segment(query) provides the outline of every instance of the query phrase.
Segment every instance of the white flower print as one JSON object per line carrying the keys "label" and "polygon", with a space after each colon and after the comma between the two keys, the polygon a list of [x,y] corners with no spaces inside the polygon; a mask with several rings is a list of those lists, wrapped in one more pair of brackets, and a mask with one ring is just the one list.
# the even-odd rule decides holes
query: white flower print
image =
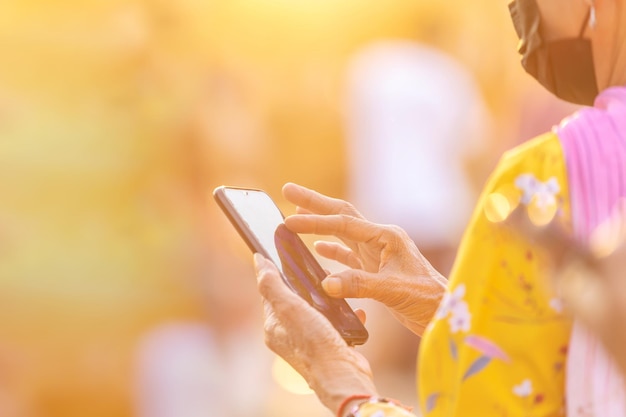
{"label": "white flower print", "polygon": [[513,387],[513,393],[519,397],[529,397],[532,393],[533,389],[532,388],[532,382],[528,379],[523,380],[520,384]]}
{"label": "white flower print", "polygon": [[451,329],[451,333],[456,333],[460,331],[467,332],[470,330],[471,324],[471,315],[469,311],[468,304],[464,301],[458,301],[451,313],[451,314],[448,320]]}
{"label": "white flower print", "polygon": [[522,191],[521,204],[528,205],[532,200],[538,208],[545,208],[556,204],[556,196],[560,191],[560,187],[556,178],[557,177],[551,177],[548,181],[543,182],[538,179],[531,173],[526,173],[518,176],[515,181],[516,187]]}
{"label": "white flower print", "polygon": [[461,302],[465,294],[465,284],[459,284],[453,292],[445,292],[444,296],[436,313],[435,318],[438,319],[442,319],[448,316],[449,313],[455,309],[459,302]]}
{"label": "white flower print", "polygon": [[448,320],[452,334],[460,331],[467,332],[470,330],[471,320],[471,316],[467,302],[463,300],[466,290],[465,284],[460,284],[451,292],[446,292],[435,315],[435,319],[443,319],[449,316]]}

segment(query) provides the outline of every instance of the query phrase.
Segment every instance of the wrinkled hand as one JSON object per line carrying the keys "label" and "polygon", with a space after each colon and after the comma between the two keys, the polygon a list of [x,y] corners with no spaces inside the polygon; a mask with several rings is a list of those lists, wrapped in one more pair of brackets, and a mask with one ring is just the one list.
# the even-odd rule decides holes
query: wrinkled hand
{"label": "wrinkled hand", "polygon": [[421,254],[406,232],[397,226],[376,224],[368,221],[348,202],[329,197],[290,182],[282,188],[286,199],[297,206],[297,214],[286,218],[285,223],[293,232],[336,236],[346,245],[333,242],[316,242],[315,249],[320,255],[348,266],[347,270],[332,274],[323,281],[323,287],[330,296],[344,298],[372,298],[385,304],[400,322],[415,333],[421,335],[433,316],[445,291],[446,281]]}
{"label": "wrinkled hand", "polygon": [[267,346],[292,366],[296,371],[302,375],[309,385],[316,393],[322,403],[335,413],[344,399],[355,394],[376,395],[369,362],[353,348],[349,347],[326,318],[303,299],[290,290],[282,280],[274,264],[256,253],[254,259],[259,291],[264,298],[265,318],[265,338]]}
{"label": "wrinkled hand", "polygon": [[589,247],[585,247],[576,241],[555,221],[544,227],[538,227],[533,225],[523,211],[516,210],[505,223],[515,228],[532,241],[546,248],[551,255],[553,272],[552,283],[565,302],[567,310],[590,330],[596,334],[626,373],[626,303],[626,205],[621,205],[614,216],[598,227],[591,236]]}

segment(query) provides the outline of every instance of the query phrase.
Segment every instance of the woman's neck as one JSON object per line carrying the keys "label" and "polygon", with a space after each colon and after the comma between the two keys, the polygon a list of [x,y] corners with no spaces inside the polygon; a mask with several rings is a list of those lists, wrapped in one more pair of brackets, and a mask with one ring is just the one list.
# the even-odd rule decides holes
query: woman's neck
{"label": "woman's neck", "polygon": [[613,14],[614,24],[612,33],[606,33],[604,42],[608,44],[610,51],[607,62],[608,67],[606,73],[606,83],[605,88],[613,86],[626,86],[626,5],[622,2],[613,2]]}

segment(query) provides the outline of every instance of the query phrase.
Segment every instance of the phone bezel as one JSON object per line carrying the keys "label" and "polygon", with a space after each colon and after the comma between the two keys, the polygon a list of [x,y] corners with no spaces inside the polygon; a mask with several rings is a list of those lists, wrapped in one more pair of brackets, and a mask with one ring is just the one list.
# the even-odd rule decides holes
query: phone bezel
{"label": "phone bezel", "polygon": [[[226,190],[232,190],[240,192],[248,192],[263,193],[272,203],[284,220],[284,215],[270,195],[262,189],[223,185],[215,188],[213,194],[215,200],[228,219],[253,253],[256,252],[260,253],[266,258],[271,259],[269,255],[257,238],[249,229],[246,224],[237,212],[226,195]],[[345,299],[334,299],[334,300],[345,304],[353,316],[352,320],[358,327],[349,329],[334,327],[349,345],[360,345],[365,343],[369,336],[366,328],[360,321],[350,306]],[[295,234],[295,238],[301,243],[302,249],[307,252],[302,255],[308,258],[319,267],[319,271],[324,271],[315,257],[297,234]],[[281,276],[286,285],[296,292],[289,284],[281,271]],[[280,272],[281,267],[277,266]],[[328,320],[332,323],[332,319]]]}

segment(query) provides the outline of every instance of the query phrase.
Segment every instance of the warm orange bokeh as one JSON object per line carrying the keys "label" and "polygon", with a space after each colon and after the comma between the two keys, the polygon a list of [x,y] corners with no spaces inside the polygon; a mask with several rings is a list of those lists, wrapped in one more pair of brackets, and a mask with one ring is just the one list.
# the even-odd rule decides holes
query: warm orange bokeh
{"label": "warm orange bokeh", "polygon": [[[340,197],[346,193],[343,100],[346,65],[353,53],[373,41],[392,38],[426,42],[447,51],[466,65],[477,80],[494,120],[489,151],[468,164],[473,182],[479,187],[501,151],[518,139],[518,111],[525,91],[536,87],[522,74],[515,51],[516,40],[504,3],[491,1],[339,0],[275,0],[83,1],[3,0],[0,11],[0,416],[99,417],[140,415],[136,410],[136,360],[138,343],[145,333],[165,322],[191,322],[211,330],[222,342],[250,324],[246,341],[262,350],[261,307],[254,287],[249,253],[211,201],[210,191],[219,184],[258,186],[279,197],[281,184],[292,180]],[[292,416],[294,398],[269,387],[254,416]],[[309,397],[311,405],[302,409],[324,415]],[[412,385],[397,396],[414,395]]]}

